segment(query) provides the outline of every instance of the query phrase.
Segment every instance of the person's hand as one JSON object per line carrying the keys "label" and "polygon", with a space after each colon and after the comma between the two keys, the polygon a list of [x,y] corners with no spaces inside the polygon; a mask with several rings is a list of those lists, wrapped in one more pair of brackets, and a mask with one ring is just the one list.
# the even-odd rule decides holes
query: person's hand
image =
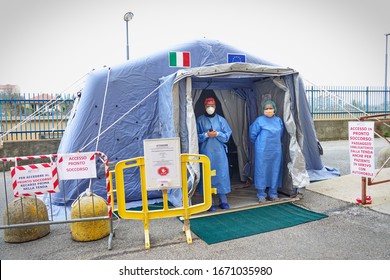
{"label": "person's hand", "polygon": [[208,137],[213,138],[217,136],[217,131],[213,130],[212,131],[208,131],[207,133]]}

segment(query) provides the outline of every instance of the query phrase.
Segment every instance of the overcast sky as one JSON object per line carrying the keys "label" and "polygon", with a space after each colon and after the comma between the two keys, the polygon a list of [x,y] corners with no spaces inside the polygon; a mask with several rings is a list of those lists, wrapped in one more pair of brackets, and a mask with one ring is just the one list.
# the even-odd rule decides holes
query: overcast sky
{"label": "overcast sky", "polygon": [[198,0],[194,1],[166,0],[162,1],[140,0],[33,0],[0,0],[0,84],[18,84],[22,92],[38,93],[43,92],[58,93],[75,89],[71,86],[93,69],[99,69],[105,65],[112,66],[126,61],[126,25],[123,19],[124,14],[130,10],[135,16],[129,23],[130,58],[144,57],[176,45],[204,37],[217,40],[282,66],[288,66],[300,72],[304,79],[319,85],[360,85],[383,86],[385,78],[385,34],[390,32],[390,0],[280,0],[276,1],[262,0]]}

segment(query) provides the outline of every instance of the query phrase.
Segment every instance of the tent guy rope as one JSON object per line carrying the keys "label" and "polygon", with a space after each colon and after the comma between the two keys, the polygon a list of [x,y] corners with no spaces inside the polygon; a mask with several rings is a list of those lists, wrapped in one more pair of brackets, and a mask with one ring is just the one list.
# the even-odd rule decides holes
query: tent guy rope
{"label": "tent guy rope", "polygon": [[[66,101],[58,102],[62,97],[60,96],[67,90],[73,87],[77,84],[80,85],[81,80],[85,78],[91,72],[88,72],[59,94],[60,97],[57,98],[53,100],[51,100],[47,102],[37,110],[33,112],[33,113],[29,115],[23,120],[6,131],[0,136],[0,141],[3,142],[4,137],[5,137],[25,124],[30,122],[34,117],[38,116],[43,112],[49,108],[53,105],[60,105]],[[62,117],[60,122],[55,125],[51,130],[52,131],[53,131],[57,128],[59,124],[63,122],[65,117],[69,117],[68,116],[67,114]],[[82,84],[84,84],[85,80],[81,83]]]}
{"label": "tent guy rope", "polygon": [[140,101],[115,121],[109,126],[92,139],[85,145],[80,149],[79,148],[79,152],[81,152],[87,147],[91,144],[115,125],[126,116],[141,104],[151,96],[162,86],[168,81],[168,79],[162,83],[147,95]]}
{"label": "tent guy rope", "polygon": [[[362,113],[367,116],[368,115],[366,111],[360,109],[352,104],[345,101],[341,98],[339,97],[335,94],[328,91],[328,90],[321,86],[319,86],[307,80],[304,81],[310,84],[317,87],[321,90],[320,93],[322,95],[326,96],[330,96],[333,98],[334,98],[341,102],[336,104],[343,110],[349,114],[352,118],[358,120],[359,122],[359,118],[355,116],[352,112],[347,109],[345,105],[348,105],[349,107],[354,109]],[[374,118],[372,119],[379,120],[378,118]],[[384,125],[389,126],[388,124],[384,123]],[[377,134],[380,138],[380,135],[376,133],[376,136]]]}
{"label": "tent guy rope", "polygon": [[98,134],[95,150],[98,151],[98,146],[101,133],[102,121],[103,121],[105,106],[106,102],[106,98],[107,94],[109,81],[110,77],[110,74],[111,68],[108,68],[106,83],[104,96],[100,119]]}

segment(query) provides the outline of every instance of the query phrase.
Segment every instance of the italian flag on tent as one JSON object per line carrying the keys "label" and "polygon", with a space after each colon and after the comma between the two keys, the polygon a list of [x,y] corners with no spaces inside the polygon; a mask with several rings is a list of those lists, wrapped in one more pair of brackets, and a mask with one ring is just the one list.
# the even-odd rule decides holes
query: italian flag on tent
{"label": "italian flag on tent", "polygon": [[172,67],[190,67],[191,63],[190,62],[191,58],[190,56],[190,52],[169,52],[169,66]]}

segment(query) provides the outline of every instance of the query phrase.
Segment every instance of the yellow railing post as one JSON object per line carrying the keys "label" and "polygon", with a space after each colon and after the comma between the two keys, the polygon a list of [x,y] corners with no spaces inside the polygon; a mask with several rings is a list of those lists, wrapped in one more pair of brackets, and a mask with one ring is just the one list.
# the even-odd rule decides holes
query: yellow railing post
{"label": "yellow railing post", "polygon": [[[180,216],[184,218],[183,229],[186,235],[187,244],[192,244],[192,239],[190,229],[190,216],[194,214],[206,211],[212,206],[212,194],[216,194],[216,189],[211,187],[211,176],[215,176],[215,171],[210,171],[210,161],[208,157],[204,155],[194,154],[181,154],[181,166],[182,180],[181,184],[182,200],[182,205],[178,207],[168,208],[168,195],[166,187],[162,189],[163,208],[158,210],[149,210],[145,174],[144,157],[139,157],[121,161],[116,164],[115,171],[117,205],[119,216],[125,219],[135,219],[142,220],[144,224],[145,248],[150,249],[149,224],[149,220],[152,219],[174,217]],[[142,203],[142,211],[126,210],[126,202],[124,169],[139,167],[140,173],[140,179]],[[203,202],[195,205],[190,205],[188,185],[187,168],[187,163],[197,163],[202,165],[202,174],[204,191],[203,198]],[[112,176],[110,173],[110,180],[112,180]]]}

